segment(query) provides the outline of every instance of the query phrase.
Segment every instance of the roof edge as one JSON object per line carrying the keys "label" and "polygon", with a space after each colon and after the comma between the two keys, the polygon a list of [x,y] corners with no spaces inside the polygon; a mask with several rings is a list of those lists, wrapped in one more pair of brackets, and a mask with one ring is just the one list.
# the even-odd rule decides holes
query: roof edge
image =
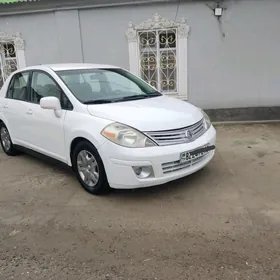
{"label": "roof edge", "polygon": [[41,0],[0,0],[0,4],[15,4],[25,2],[33,2],[37,1],[37,2]]}
{"label": "roof edge", "polygon": [[[0,11],[0,16],[18,15],[27,14],[40,13],[61,11],[74,10],[93,9],[115,7],[127,6],[140,5],[156,4],[165,3],[178,3],[178,0],[129,0],[123,1],[119,0],[118,2],[110,3],[104,3],[104,1],[98,0],[102,3],[92,4],[84,4],[90,1],[80,1],[79,4],[75,3],[67,4],[67,2],[63,4],[60,2],[62,4],[49,3],[43,2],[39,0],[35,0],[35,2],[15,3],[14,5],[4,5],[6,6],[13,7],[13,10],[10,8],[5,11]],[[193,0],[185,0],[188,1],[195,1]]]}

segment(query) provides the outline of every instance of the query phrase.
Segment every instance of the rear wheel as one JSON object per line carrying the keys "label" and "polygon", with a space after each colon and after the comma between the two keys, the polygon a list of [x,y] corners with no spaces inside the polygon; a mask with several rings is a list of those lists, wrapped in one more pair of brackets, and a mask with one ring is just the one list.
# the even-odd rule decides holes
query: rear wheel
{"label": "rear wheel", "polygon": [[80,141],[76,146],[73,151],[72,158],[72,164],[77,177],[79,181],[85,190],[90,193],[96,195],[102,194],[107,192],[110,188],[108,183],[106,174],[103,163],[95,147],[90,143],[86,141]]}
{"label": "rear wheel", "polygon": [[6,154],[10,156],[14,156],[18,154],[18,152],[14,146],[13,144],[8,130],[4,123],[0,123],[0,139],[1,145],[3,149],[3,150]]}

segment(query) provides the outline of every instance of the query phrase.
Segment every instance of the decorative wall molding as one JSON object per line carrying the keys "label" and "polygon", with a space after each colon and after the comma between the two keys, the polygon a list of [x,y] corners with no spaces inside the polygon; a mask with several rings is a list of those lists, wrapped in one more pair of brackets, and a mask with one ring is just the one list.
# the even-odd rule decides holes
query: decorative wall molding
{"label": "decorative wall molding", "polygon": [[128,39],[128,42],[136,42],[137,38],[137,33],[135,28],[132,22],[129,22],[128,26],[128,30],[126,31],[126,35]]}
{"label": "decorative wall molding", "polygon": [[163,17],[156,13],[149,19],[135,26],[132,22],[129,22],[128,27],[126,34],[128,41],[129,55],[129,59],[130,71],[136,75],[140,77],[139,56],[140,58],[139,51],[138,40],[137,36],[138,31],[152,30],[163,29],[177,29],[177,46],[178,54],[177,52],[178,82],[178,93],[177,97],[186,100],[187,98],[188,83],[187,62],[187,41],[190,30],[186,20],[183,18],[179,21],[171,21]]}
{"label": "decorative wall molding", "polygon": [[15,47],[17,62],[18,69],[20,69],[26,67],[25,48],[25,43],[19,32],[15,33],[14,35],[1,31],[0,32],[0,43],[11,42],[13,42]]}
{"label": "decorative wall molding", "polygon": [[14,34],[16,35],[12,35],[5,32],[0,31],[0,41],[3,42],[13,41],[17,50],[24,50],[25,46],[24,41],[22,38],[20,33],[18,32]]}
{"label": "decorative wall molding", "polygon": [[147,20],[136,26],[134,26],[132,22],[129,22],[128,27],[126,34],[127,37],[129,42],[133,42],[137,40],[137,31],[142,30],[164,29],[168,29],[175,28],[178,30],[178,34],[180,38],[187,38],[190,30],[190,28],[187,24],[186,20],[183,17],[179,22],[175,21],[171,21],[161,16],[157,13],[155,14],[154,14],[152,18]]}

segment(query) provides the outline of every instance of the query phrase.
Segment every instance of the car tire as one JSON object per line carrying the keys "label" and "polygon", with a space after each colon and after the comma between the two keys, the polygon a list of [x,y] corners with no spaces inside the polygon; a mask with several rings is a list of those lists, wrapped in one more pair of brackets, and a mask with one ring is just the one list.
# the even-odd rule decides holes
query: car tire
{"label": "car tire", "polygon": [[1,122],[0,125],[0,140],[3,151],[9,156],[14,156],[18,154],[19,153],[18,151],[14,146],[11,139],[10,134],[7,128],[3,122]]}
{"label": "car tire", "polygon": [[75,147],[72,154],[72,165],[75,173],[80,183],[85,190],[91,194],[95,195],[99,195],[107,193],[110,189],[107,178],[104,166],[101,158],[97,150],[90,142],[86,141],[80,141]]}

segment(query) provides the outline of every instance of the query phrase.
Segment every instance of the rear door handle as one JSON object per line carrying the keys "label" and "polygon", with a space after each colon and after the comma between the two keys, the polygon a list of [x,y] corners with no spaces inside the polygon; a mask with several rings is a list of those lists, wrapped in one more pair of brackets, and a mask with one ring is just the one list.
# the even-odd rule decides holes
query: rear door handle
{"label": "rear door handle", "polygon": [[8,105],[6,104],[5,103],[4,108],[8,108]]}
{"label": "rear door handle", "polygon": [[33,112],[30,108],[27,112],[27,114],[32,115],[33,113]]}

